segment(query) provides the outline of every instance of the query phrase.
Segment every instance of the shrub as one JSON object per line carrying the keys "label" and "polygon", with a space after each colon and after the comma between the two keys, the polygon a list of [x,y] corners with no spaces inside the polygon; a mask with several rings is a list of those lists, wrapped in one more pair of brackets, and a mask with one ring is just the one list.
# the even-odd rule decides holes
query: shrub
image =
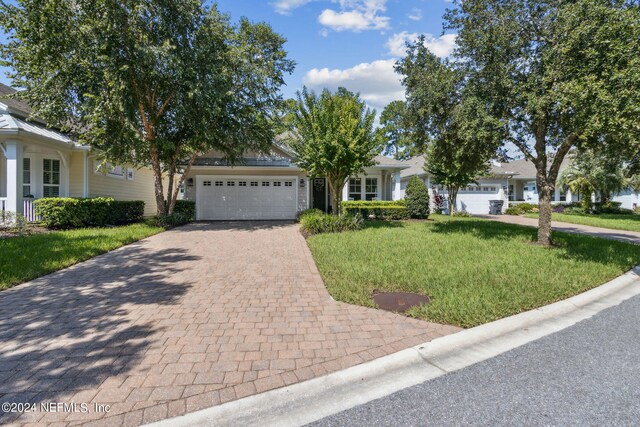
{"label": "shrub", "polygon": [[423,180],[416,176],[413,176],[408,183],[405,192],[405,201],[408,212],[411,218],[427,218],[429,214],[429,193],[426,185]]}
{"label": "shrub", "polygon": [[76,228],[92,226],[118,225],[141,221],[144,213],[144,201],[117,201],[111,198],[99,197],[97,198],[47,198],[39,199],[34,202],[36,215],[40,216],[42,224],[49,228]]}
{"label": "shrub", "polygon": [[467,211],[462,210],[464,211],[456,211],[450,216],[457,217],[471,217],[471,213],[470,215]]}
{"label": "shrub", "polygon": [[178,215],[183,218],[187,218],[188,220],[187,222],[193,221],[195,219],[196,211],[196,205],[194,201],[184,200],[177,200],[175,203],[173,214]]}
{"label": "shrub", "polygon": [[301,230],[306,236],[323,233],[335,233],[347,231],[353,231],[362,229],[364,225],[364,219],[359,215],[349,215],[351,214],[333,215],[321,213],[310,213],[301,217]]}
{"label": "shrub", "polygon": [[170,228],[179,226],[184,225],[192,221],[194,219],[188,213],[180,212],[176,213],[175,210],[172,215],[157,215],[153,217],[148,219],[147,224],[155,227]]}
{"label": "shrub", "polygon": [[321,215],[325,213],[319,209],[313,208],[298,212],[297,217],[297,221],[300,222],[304,217],[314,215]]}
{"label": "shrub", "polygon": [[521,203],[516,205],[510,206],[505,212],[506,214],[511,215],[519,215],[527,213],[536,212],[538,211],[538,205],[531,203]]}
{"label": "shrub", "polygon": [[633,210],[626,209],[621,207],[622,203],[620,202],[609,201],[604,203],[594,203],[593,208],[594,213],[599,214],[633,214]]}
{"label": "shrub", "polygon": [[399,220],[411,218],[404,200],[400,200],[398,201],[346,201],[342,202],[342,208],[344,213],[350,215],[360,215],[362,218],[367,219],[373,218],[379,220]]}

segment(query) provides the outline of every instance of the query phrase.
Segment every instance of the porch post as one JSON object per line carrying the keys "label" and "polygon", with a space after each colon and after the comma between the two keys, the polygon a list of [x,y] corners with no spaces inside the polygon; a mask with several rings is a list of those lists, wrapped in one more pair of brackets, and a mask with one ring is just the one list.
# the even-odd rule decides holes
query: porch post
{"label": "porch post", "polygon": [[6,141],[6,162],[7,166],[6,171],[7,175],[6,179],[7,185],[7,210],[23,215],[23,147],[21,141]]}
{"label": "porch post", "polygon": [[393,200],[400,200],[401,198],[401,176],[400,172],[395,172],[394,175],[394,183]]}

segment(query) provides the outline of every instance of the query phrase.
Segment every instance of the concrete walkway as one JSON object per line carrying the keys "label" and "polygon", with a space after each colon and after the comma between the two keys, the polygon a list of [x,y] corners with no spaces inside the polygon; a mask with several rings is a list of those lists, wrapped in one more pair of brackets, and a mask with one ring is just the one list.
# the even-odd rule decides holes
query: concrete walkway
{"label": "concrete walkway", "polygon": [[[552,221],[552,229],[554,230],[571,233],[580,234],[627,242],[636,244],[640,244],[640,232],[637,232],[604,228],[562,222]],[[534,218],[529,218],[521,216],[509,215],[476,215],[477,217],[507,223],[534,227],[538,227],[538,220]]]}
{"label": "concrete walkway", "polygon": [[63,404],[73,403],[77,406],[45,412],[41,407],[23,414],[0,412],[0,424],[79,425],[138,425],[172,417],[320,376],[384,356],[459,330],[453,327],[424,322],[382,311],[335,302],[329,297],[297,225],[280,223],[200,223],[166,232],[0,293],[0,402]]}

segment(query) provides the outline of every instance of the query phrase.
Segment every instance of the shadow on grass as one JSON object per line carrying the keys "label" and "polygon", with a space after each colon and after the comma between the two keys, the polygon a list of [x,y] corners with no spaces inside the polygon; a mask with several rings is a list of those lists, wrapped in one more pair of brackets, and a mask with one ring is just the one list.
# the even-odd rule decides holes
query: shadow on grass
{"label": "shadow on grass", "polygon": [[[156,339],[163,333],[163,327],[145,320],[145,312],[163,310],[162,307],[172,305],[186,293],[192,284],[170,281],[192,261],[199,259],[180,249],[151,250],[138,242],[122,249],[35,280],[27,284],[0,292],[0,401],[31,403],[68,401],[72,395],[82,390],[96,388],[107,378],[125,373],[139,364]],[[11,422],[21,414],[5,414],[0,411],[0,424]]]}
{"label": "shadow on grass", "polygon": [[402,221],[385,221],[374,220],[370,221],[365,221],[365,229],[371,228],[372,229],[395,228],[402,228],[406,227],[406,223]]}
{"label": "shadow on grass", "polygon": [[[604,264],[615,265],[621,268],[630,268],[640,262],[640,246],[594,236],[553,231],[553,242],[559,246],[544,249],[553,251],[558,249],[558,256],[569,260],[593,262]],[[537,239],[537,229],[529,227],[490,221],[484,221],[471,219],[459,221],[444,221],[433,223],[429,226],[431,232],[442,234],[468,234],[476,238],[488,240],[496,240],[496,250],[500,250],[500,241],[518,240],[533,244]]]}

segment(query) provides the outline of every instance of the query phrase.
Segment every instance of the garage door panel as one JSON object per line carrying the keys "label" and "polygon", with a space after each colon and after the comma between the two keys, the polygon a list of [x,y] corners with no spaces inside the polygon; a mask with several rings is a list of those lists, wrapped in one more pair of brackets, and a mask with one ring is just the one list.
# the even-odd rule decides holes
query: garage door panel
{"label": "garage door panel", "polygon": [[[289,178],[262,176],[223,178],[212,178],[198,175],[195,182],[198,187],[196,191],[198,220],[217,220],[294,219],[297,211],[297,204],[295,178]],[[215,181],[213,185],[206,185],[211,181]]]}

